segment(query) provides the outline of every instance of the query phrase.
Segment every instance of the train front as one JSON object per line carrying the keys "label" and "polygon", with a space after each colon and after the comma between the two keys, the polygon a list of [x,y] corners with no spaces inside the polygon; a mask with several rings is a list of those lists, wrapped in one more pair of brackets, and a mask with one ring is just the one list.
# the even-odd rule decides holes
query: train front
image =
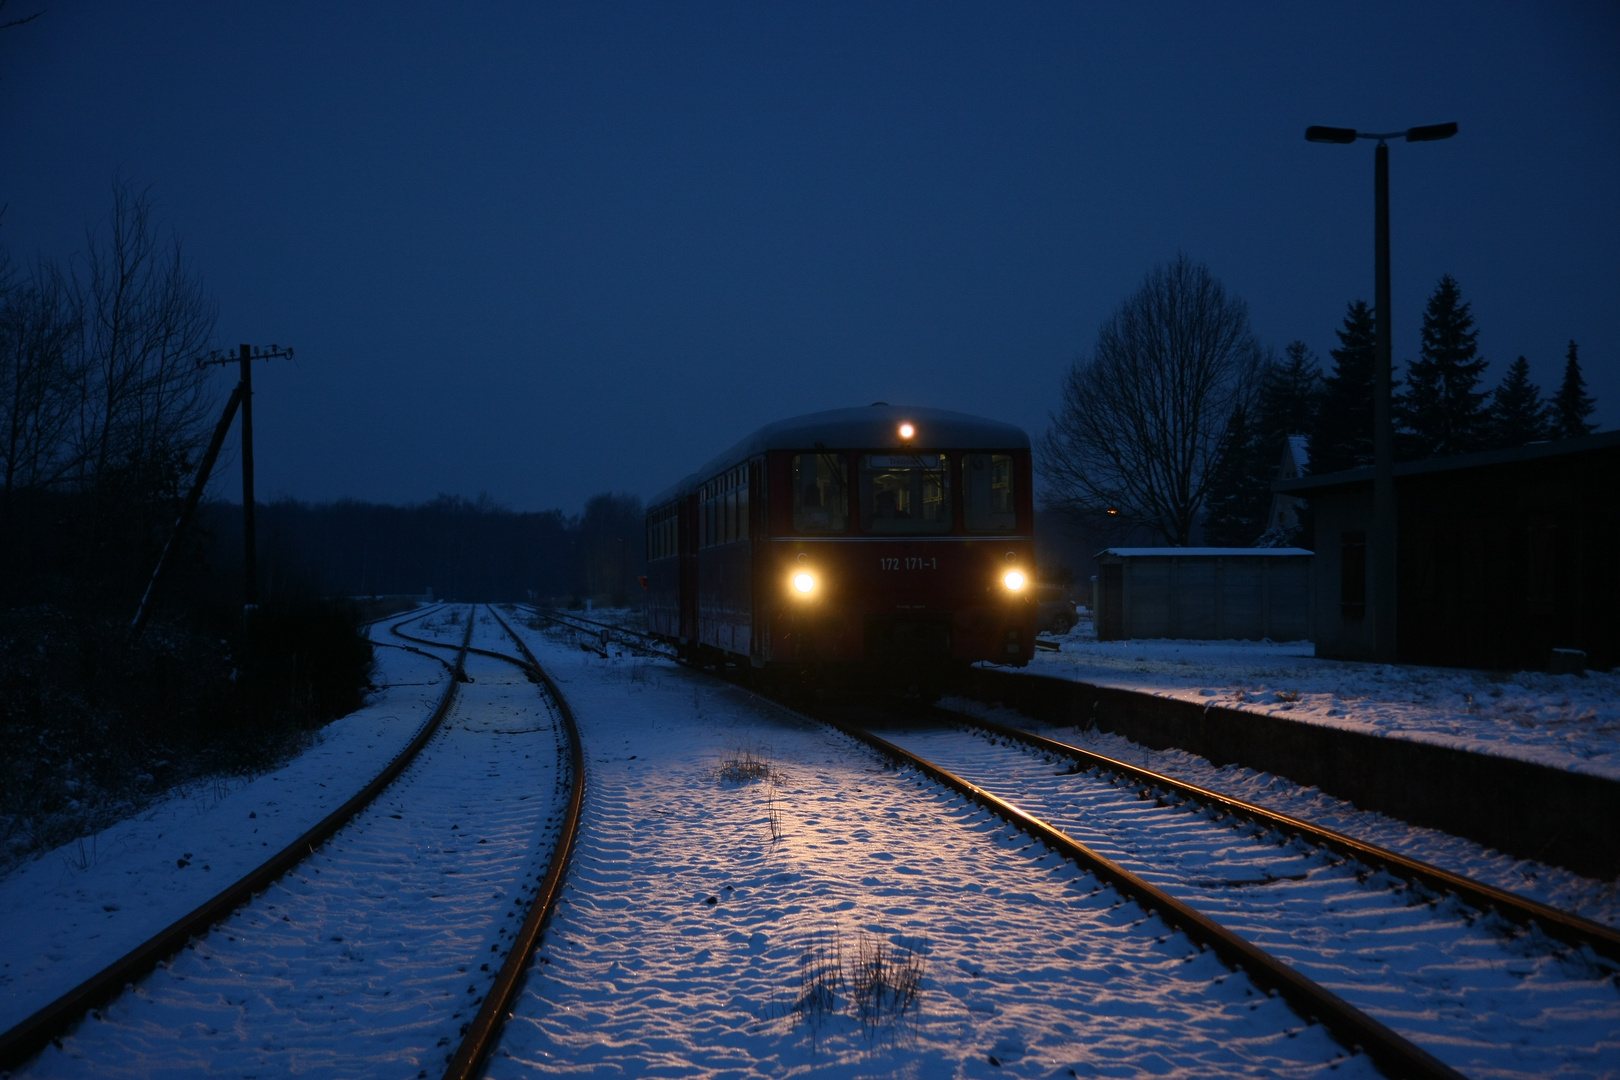
{"label": "train front", "polygon": [[828,438],[800,449],[767,451],[769,538],[763,543],[755,582],[763,619],[766,663],[787,662],[831,677],[840,671],[899,686],[939,684],[977,660],[1022,666],[1033,656],[1037,617],[1030,450],[1027,436],[1017,427],[935,410],[909,410],[883,406],[861,411],[858,433],[840,423],[824,434],[842,436],[842,446]]}

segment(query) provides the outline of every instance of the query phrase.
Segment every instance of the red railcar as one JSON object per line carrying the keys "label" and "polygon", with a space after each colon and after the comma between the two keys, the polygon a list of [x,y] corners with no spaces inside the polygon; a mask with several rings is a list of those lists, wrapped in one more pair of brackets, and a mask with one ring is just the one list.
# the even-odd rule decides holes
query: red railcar
{"label": "red railcar", "polygon": [[1033,653],[1037,616],[1029,436],[1015,426],[943,410],[878,405],[805,415],[763,427],[652,501],[647,520],[650,629],[697,661],[805,672],[820,679],[867,673],[887,683],[926,684],[979,660],[1023,666]]}

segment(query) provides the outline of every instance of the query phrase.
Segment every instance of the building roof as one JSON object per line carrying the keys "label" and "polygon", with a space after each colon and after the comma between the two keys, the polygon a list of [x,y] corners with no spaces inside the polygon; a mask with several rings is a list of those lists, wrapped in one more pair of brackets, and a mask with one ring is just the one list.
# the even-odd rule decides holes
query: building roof
{"label": "building roof", "polygon": [[[1568,454],[1620,447],[1620,430],[1553,442],[1536,442],[1519,447],[1417,461],[1395,463],[1394,472],[1396,477],[1508,464]],[[1374,477],[1374,467],[1368,466],[1340,472],[1275,481],[1271,490],[1280,493],[1294,493],[1353,484],[1371,483]]]}
{"label": "building roof", "polygon": [[[700,483],[760,453],[772,450],[811,450],[819,448],[874,450],[1029,450],[1029,436],[1018,426],[947,410],[879,403],[870,406],[831,410],[787,418],[762,427],[658,495],[650,504],[656,506],[688,493]],[[901,440],[897,429],[903,421],[916,426],[916,435],[910,440]]]}
{"label": "building roof", "polygon": [[1095,557],[1114,556],[1125,558],[1160,557],[1220,557],[1275,556],[1293,557],[1314,555],[1310,550],[1292,547],[1267,548],[1239,547],[1166,547],[1122,547],[1105,549],[1097,553]]}

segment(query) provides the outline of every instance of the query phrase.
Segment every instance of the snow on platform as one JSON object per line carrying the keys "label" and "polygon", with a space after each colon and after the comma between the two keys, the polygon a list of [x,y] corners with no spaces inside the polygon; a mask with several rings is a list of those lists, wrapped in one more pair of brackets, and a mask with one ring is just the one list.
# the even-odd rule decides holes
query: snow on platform
{"label": "snow on platform", "polygon": [[1620,781],[1620,672],[1557,676],[1534,672],[1500,673],[1460,669],[1316,659],[1311,642],[1184,641],[1162,640],[1097,641],[1084,623],[1061,641],[1061,652],[1040,651],[1024,672],[1293,719],[1298,721],[1516,759]]}

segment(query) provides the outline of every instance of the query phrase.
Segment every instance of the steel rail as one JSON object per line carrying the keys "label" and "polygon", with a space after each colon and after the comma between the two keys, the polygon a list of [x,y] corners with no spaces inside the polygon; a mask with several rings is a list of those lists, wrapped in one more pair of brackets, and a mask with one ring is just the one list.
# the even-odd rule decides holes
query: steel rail
{"label": "steel rail", "polygon": [[14,1070],[59,1036],[88,1011],[119,994],[127,984],[146,975],[161,962],[292,869],[372,802],[415,757],[438,729],[453,701],[457,684],[463,677],[462,662],[472,634],[470,620],[466,638],[453,665],[441,660],[453,673],[435,710],[413,739],[361,790],[280,851],[210,899],[0,1035],[0,1071]]}
{"label": "steel rail", "polygon": [[1534,925],[1549,936],[1577,947],[1584,945],[1610,960],[1620,961],[1620,932],[1576,915],[1276,811],[1069,744],[1017,728],[945,709],[938,709],[951,719],[1096,768],[1104,769],[1250,821],[1300,836],[1345,857],[1353,858],[1373,868],[1382,868],[1441,893],[1448,892],[1482,910],[1491,910],[1521,925]]}
{"label": "steel rail", "polygon": [[522,640],[492,606],[485,605],[524,656],[521,662],[505,655],[479,649],[472,651],[517,663],[530,678],[546,689],[564,722],[570,740],[571,792],[551,861],[510,948],[474,1019],[464,1029],[463,1040],[444,1073],[446,1080],[469,1080],[477,1074],[510,1015],[509,1010],[523,981],[532,954],[557,902],[576,842],[585,798],[585,775],[582,742],[574,716],[564,695]]}
{"label": "steel rail", "polygon": [[1397,1077],[1426,1077],[1459,1080],[1462,1075],[1391,1029],[1230,930],[1128,870],[1052,826],[982,788],[858,726],[823,716],[816,719],[870,746],[893,761],[912,768],[990,811],[1135,900],[1144,911],[1210,948],[1231,968],[1242,972],[1263,989],[1277,992],[1308,1022],[1321,1022],[1347,1049],[1365,1051],[1386,1075]]}

